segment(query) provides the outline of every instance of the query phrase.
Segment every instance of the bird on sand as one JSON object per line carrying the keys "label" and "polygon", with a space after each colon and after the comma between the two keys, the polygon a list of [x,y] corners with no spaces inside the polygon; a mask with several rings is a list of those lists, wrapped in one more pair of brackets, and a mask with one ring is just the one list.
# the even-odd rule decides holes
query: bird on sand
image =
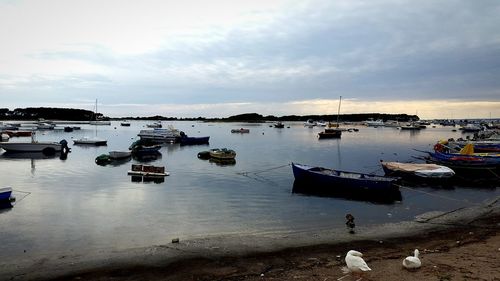
{"label": "bird on sand", "polygon": [[419,251],[420,250],[416,249],[414,251],[414,256],[409,256],[404,259],[402,263],[403,267],[407,269],[416,269],[421,267],[421,262],[418,256],[419,256]]}
{"label": "bird on sand", "polygon": [[371,271],[371,269],[362,258],[363,254],[359,252],[354,250],[350,250],[347,254],[345,260],[347,267],[342,268],[342,270],[346,275],[342,277],[337,279],[337,280],[341,280],[346,277],[347,277],[349,273],[351,273],[356,276],[360,276],[359,277],[356,281],[358,281],[362,279],[362,274],[366,272]]}

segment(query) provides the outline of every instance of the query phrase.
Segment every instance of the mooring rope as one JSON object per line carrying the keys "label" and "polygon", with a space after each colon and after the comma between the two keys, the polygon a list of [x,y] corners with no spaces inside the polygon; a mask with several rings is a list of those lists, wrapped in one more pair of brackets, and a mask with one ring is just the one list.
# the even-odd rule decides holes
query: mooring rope
{"label": "mooring rope", "polygon": [[235,174],[246,176],[249,174],[257,175],[258,174],[274,170],[289,166],[292,165],[289,163],[287,164],[278,166],[269,168],[262,170],[253,171],[239,172]]}
{"label": "mooring rope", "polygon": [[438,198],[464,203],[466,203],[474,205],[480,205],[482,204],[478,203],[471,202],[465,199],[464,200],[458,199],[451,197],[446,196],[432,193],[416,189],[396,184],[394,185],[397,186],[397,187],[407,189],[416,192],[431,196]]}
{"label": "mooring rope", "polygon": [[24,199],[32,193],[30,192],[29,192],[18,190],[12,190],[15,191],[17,193],[23,193],[25,194],[22,198],[18,200],[16,197],[15,201],[17,203],[18,203]]}

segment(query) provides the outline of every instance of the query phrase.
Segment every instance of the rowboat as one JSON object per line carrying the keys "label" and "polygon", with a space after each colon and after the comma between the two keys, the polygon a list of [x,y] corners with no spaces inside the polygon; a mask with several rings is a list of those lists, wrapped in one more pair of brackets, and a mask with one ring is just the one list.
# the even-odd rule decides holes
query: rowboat
{"label": "rowboat", "polygon": [[318,185],[334,189],[346,189],[360,191],[375,191],[379,192],[396,190],[399,188],[394,184],[400,179],[394,177],[380,176],[368,174],[335,170],[327,168],[305,165],[296,163],[292,163],[292,169],[296,181],[303,182],[313,185]]}
{"label": "rowboat", "polygon": [[235,159],[236,155],[236,152],[233,150],[225,148],[221,148],[223,149],[212,149],[209,151],[211,159],[212,158],[213,158],[221,160],[231,160]]}
{"label": "rowboat", "polygon": [[434,164],[422,164],[412,163],[390,162],[386,162],[380,161],[386,175],[391,176],[396,176],[417,178],[426,179],[444,179],[453,177],[456,174],[453,170],[445,166]]}
{"label": "rowboat", "polygon": [[205,144],[209,144],[209,136],[205,137],[191,137],[187,136],[184,132],[181,131],[179,141],[181,145],[188,145]]}

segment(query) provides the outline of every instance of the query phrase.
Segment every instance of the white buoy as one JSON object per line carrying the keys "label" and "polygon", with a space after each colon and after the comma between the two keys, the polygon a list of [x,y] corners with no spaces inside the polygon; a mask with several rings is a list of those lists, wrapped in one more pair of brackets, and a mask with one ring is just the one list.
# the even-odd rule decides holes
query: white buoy
{"label": "white buoy", "polygon": [[404,259],[402,263],[403,267],[407,269],[416,269],[421,267],[421,262],[418,256],[419,256],[419,251],[420,250],[416,249],[414,251],[414,256],[409,256]]}

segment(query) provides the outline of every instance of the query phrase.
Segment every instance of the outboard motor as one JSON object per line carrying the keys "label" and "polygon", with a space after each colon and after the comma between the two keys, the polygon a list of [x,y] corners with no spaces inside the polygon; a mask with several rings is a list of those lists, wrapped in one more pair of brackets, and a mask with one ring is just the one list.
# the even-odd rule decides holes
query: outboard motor
{"label": "outboard motor", "polygon": [[186,137],[186,135],[183,131],[179,131],[181,132],[179,133],[181,137]]}
{"label": "outboard motor", "polygon": [[69,151],[68,142],[64,139],[59,142],[62,145],[61,150],[63,153],[67,153]]}

